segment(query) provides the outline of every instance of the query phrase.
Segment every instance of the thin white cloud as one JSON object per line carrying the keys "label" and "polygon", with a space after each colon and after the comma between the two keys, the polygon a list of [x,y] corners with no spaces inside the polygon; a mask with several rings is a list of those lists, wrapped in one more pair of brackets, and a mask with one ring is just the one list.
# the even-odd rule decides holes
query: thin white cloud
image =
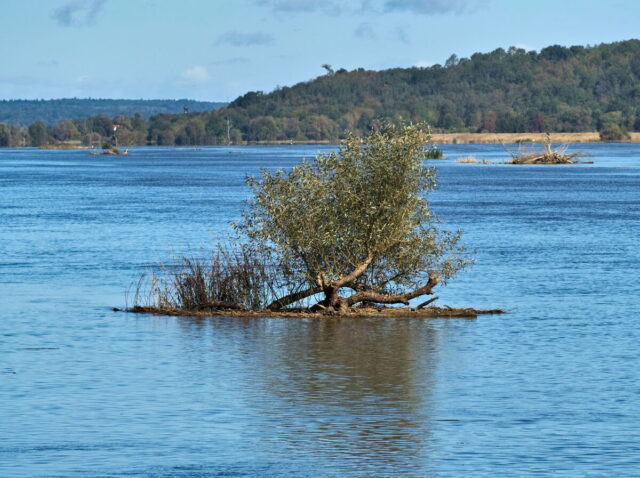
{"label": "thin white cloud", "polygon": [[210,77],[208,70],[203,66],[197,65],[187,69],[181,73],[179,77],[179,81],[181,84],[194,85],[201,85],[206,83],[209,81]]}
{"label": "thin white cloud", "polygon": [[249,59],[245,57],[231,57],[233,58],[220,59],[211,61],[210,64],[213,65],[234,65],[251,63]]}
{"label": "thin white cloud", "polygon": [[419,14],[429,15],[450,13],[459,14],[475,9],[478,4],[478,0],[385,0],[383,8],[387,11],[404,11]]}
{"label": "thin white cloud", "polygon": [[274,37],[269,34],[259,32],[253,33],[245,33],[233,30],[225,33],[219,36],[216,43],[219,44],[228,44],[234,46],[251,46],[268,45],[274,43]]}
{"label": "thin white cloud", "polygon": [[397,12],[406,12],[416,14],[430,15],[451,13],[458,14],[473,11],[483,4],[490,2],[492,0],[248,0],[253,4],[262,7],[268,8],[273,12],[279,14],[314,13],[322,13],[330,15],[339,15],[344,14],[357,15],[375,13],[379,14]]}
{"label": "thin white cloud", "polygon": [[422,68],[426,68],[430,67],[435,63],[425,60],[419,60],[413,65],[416,67]]}
{"label": "thin white cloud", "polygon": [[98,15],[108,0],[70,0],[61,5],[57,8],[50,12],[50,15],[59,25],[67,27],[80,26],[86,26],[94,24]]}
{"label": "thin white cloud", "polygon": [[367,23],[360,23],[354,31],[355,35],[360,38],[372,39],[376,39],[377,35],[371,24]]}
{"label": "thin white cloud", "polygon": [[36,63],[39,67],[51,68],[59,66],[59,62],[56,60],[53,59],[49,60],[41,60]]}
{"label": "thin white cloud", "polygon": [[528,52],[529,51],[536,51],[536,48],[532,46],[525,44],[516,44],[515,47],[521,49],[522,49]]}
{"label": "thin white cloud", "polygon": [[91,76],[86,75],[82,75],[82,76],[77,77],[75,82],[79,85],[86,85],[92,83],[93,79]]}
{"label": "thin white cloud", "polygon": [[42,76],[13,75],[0,75],[0,85],[10,87],[38,86],[45,84]]}
{"label": "thin white cloud", "polygon": [[330,0],[253,0],[253,3],[259,6],[264,6],[269,8],[275,12],[282,13],[313,13],[320,12],[332,15],[336,15],[345,11],[345,7],[349,0],[344,1]]}
{"label": "thin white cloud", "polygon": [[407,45],[411,43],[411,40],[409,34],[403,28],[399,27],[395,29],[395,38],[401,42]]}

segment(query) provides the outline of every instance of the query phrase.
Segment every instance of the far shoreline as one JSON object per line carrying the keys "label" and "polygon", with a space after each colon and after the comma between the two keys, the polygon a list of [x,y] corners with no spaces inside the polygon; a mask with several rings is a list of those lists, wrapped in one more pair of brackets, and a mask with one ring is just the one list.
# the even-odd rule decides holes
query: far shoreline
{"label": "far shoreline", "polygon": [[[432,133],[432,142],[435,144],[490,144],[513,143],[546,143],[546,133],[463,133]],[[593,132],[563,133],[550,133],[551,137],[553,143],[608,143],[608,141],[601,141],[599,132],[595,131]],[[231,145],[326,145],[338,144],[336,141],[323,140],[313,141],[279,140],[270,140],[268,141],[240,142]],[[611,141],[617,143],[640,143],[640,132],[629,132],[630,139],[617,141]]]}
{"label": "far shoreline", "polygon": [[[455,144],[514,144],[518,143],[527,144],[546,143],[546,133],[463,133],[432,133],[432,143],[436,145]],[[265,140],[263,141],[243,141],[226,144],[176,145],[126,145],[131,148],[150,146],[156,147],[181,148],[185,149],[212,146],[222,147],[227,146],[270,146],[295,145],[299,146],[308,145],[337,145],[342,140]],[[608,143],[640,143],[640,132],[628,132],[629,139],[616,141],[601,141],[599,132],[590,132],[568,133],[549,133],[553,144]],[[88,150],[101,149],[95,147],[82,145],[76,141],[65,143],[60,143],[40,146],[39,149],[48,150],[63,150],[67,149]],[[8,149],[22,149],[22,147]]]}

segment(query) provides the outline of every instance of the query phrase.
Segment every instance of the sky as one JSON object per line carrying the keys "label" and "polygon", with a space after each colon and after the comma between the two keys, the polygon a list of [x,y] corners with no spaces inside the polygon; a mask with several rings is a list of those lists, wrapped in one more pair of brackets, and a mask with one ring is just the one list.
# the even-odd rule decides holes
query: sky
{"label": "sky", "polygon": [[592,45],[640,37],[640,2],[636,0],[311,0],[0,0],[0,99],[105,98],[150,99],[194,99],[208,101],[230,101],[248,91],[268,91],[312,79],[326,72],[321,65],[328,64],[335,69],[381,69],[442,64],[452,53],[464,58],[476,53],[514,46],[536,51],[550,45]]}

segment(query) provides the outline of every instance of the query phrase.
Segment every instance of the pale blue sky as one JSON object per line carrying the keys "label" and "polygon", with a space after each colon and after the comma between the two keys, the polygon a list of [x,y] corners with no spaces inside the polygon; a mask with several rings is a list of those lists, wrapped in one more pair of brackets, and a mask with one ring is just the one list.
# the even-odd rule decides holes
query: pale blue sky
{"label": "pale blue sky", "polygon": [[0,0],[0,99],[82,97],[107,98],[189,98],[226,102],[250,90],[270,91],[276,87],[309,80],[325,72],[320,66],[326,62],[337,69],[409,67],[443,63],[453,53],[461,57],[502,47],[516,46],[538,50],[551,44],[590,45],[640,37],[640,2],[633,0],[405,0]]}

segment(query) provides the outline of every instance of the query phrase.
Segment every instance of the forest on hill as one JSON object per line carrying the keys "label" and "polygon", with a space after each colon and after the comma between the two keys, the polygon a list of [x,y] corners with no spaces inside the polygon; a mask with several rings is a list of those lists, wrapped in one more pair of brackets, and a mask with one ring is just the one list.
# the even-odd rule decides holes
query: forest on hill
{"label": "forest on hill", "polygon": [[538,53],[513,47],[506,50],[498,49],[488,53],[477,53],[468,58],[450,57],[445,64],[424,68],[392,69],[379,72],[359,70],[349,72],[341,70],[289,88],[281,88],[269,94],[250,92],[232,102],[229,107],[212,113],[207,120],[210,132],[222,141],[226,133],[225,120],[229,119],[234,128],[233,139],[255,140],[268,139],[334,139],[348,129],[363,132],[379,119],[425,121],[439,132],[529,132],[543,131],[564,132],[596,131],[614,125],[627,130],[640,130],[640,40],[630,40],[591,47],[575,47],[549,46]]}
{"label": "forest on hill", "polygon": [[536,52],[513,47],[461,58],[451,55],[445,64],[428,67],[398,68],[381,71],[331,69],[327,64],[327,74],[293,86],[279,88],[269,93],[251,91],[237,98],[226,107],[207,112],[183,114],[158,114],[147,119],[142,115],[109,117],[101,116],[78,120],[65,120],[49,126],[41,122],[22,129],[15,125],[0,124],[0,146],[24,144],[33,146],[71,140],[93,143],[96,136],[109,137],[111,123],[121,124],[117,137],[121,144],[150,144],[173,145],[220,144],[261,141],[334,141],[343,137],[348,129],[362,135],[380,121],[427,121],[436,132],[568,132],[605,131],[624,136],[625,131],[640,130],[640,39],[586,47],[553,45]]}
{"label": "forest on hill", "polygon": [[24,126],[40,121],[47,125],[53,125],[59,121],[71,119],[82,119],[100,115],[112,117],[123,115],[133,116],[137,112],[144,118],[163,113],[182,113],[185,107],[194,112],[200,112],[209,111],[226,105],[226,103],[197,101],[188,99],[170,100],[151,100],[72,98],[66,99],[36,100],[0,100],[0,123],[13,124]]}

